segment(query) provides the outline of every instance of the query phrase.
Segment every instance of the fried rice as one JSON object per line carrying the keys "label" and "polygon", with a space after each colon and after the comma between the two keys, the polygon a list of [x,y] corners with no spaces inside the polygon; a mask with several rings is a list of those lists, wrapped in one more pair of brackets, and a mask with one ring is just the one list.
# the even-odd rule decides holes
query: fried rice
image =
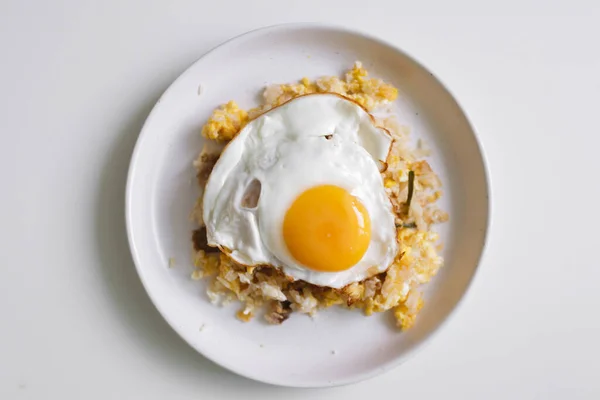
{"label": "fried rice", "polygon": [[[442,194],[441,181],[424,158],[429,154],[420,142],[411,147],[409,129],[388,113],[385,117],[376,117],[376,124],[387,129],[393,135],[394,141],[382,175],[384,186],[393,207],[400,249],[394,261],[386,271],[362,281],[350,284],[340,289],[319,286],[300,280],[292,280],[275,267],[267,265],[249,267],[237,263],[224,253],[206,244],[206,231],[202,217],[202,196],[198,200],[191,216],[198,225],[192,236],[194,266],[193,279],[211,279],[206,293],[211,302],[217,304],[234,301],[242,303],[236,317],[247,322],[260,312],[270,324],[281,324],[294,312],[313,315],[319,310],[335,305],[363,311],[366,315],[391,310],[400,329],[410,329],[423,305],[421,286],[433,278],[443,264],[438,234],[431,229],[434,224],[448,221],[448,214],[437,207],[436,203]],[[211,142],[223,144],[233,139],[246,123],[272,108],[301,95],[313,93],[336,93],[352,100],[371,112],[382,110],[399,95],[395,87],[376,78],[371,78],[359,61],[342,78],[334,76],[324,77],[312,81],[305,77],[296,83],[267,86],[263,94],[264,104],[245,112],[233,100],[215,110],[202,129],[202,135]],[[203,188],[218,157],[221,146],[212,146],[208,143],[195,161],[198,184]]]}

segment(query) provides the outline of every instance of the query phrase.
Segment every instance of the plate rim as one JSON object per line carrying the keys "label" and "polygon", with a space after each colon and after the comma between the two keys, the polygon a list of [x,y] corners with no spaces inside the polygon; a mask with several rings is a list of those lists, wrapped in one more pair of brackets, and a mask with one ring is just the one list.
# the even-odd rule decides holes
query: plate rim
{"label": "plate rim", "polygon": [[[206,51],[173,80],[159,98],[146,118],[135,143],[127,173],[125,196],[125,218],[128,243],[137,273],[147,294],[155,308],[161,316],[183,341],[203,357],[225,369],[243,377],[268,384],[277,386],[303,388],[313,388],[342,386],[363,381],[390,371],[406,361],[428,345],[431,341],[446,325],[451,318],[463,304],[471,289],[486,256],[492,223],[492,205],[491,176],[485,149],[472,119],[457,97],[444,82],[419,60],[395,44],[362,30],[337,24],[313,22],[295,22],[270,25],[250,30],[232,37]],[[152,292],[144,275],[134,238],[131,216],[133,189],[133,179],[143,143],[147,137],[148,128],[154,119],[162,99],[167,96],[180,80],[189,74],[192,68],[204,58],[238,40],[273,32],[292,28],[299,29],[326,29],[340,33],[358,36],[388,47],[402,55],[424,70],[430,72],[431,76],[458,106],[471,130],[471,135],[477,147],[483,169],[486,198],[486,221],[481,250],[476,265],[463,293],[455,305],[433,330],[404,354],[368,372],[354,375],[347,379],[332,381],[325,381],[319,384],[306,384],[288,383],[240,370],[234,365],[208,355],[198,346],[193,345],[162,308]]]}

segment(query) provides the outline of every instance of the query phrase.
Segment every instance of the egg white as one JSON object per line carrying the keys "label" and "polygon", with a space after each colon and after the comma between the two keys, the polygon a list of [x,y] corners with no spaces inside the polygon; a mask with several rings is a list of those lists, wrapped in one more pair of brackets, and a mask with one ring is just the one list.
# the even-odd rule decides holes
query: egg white
{"label": "egg white", "polygon": [[[313,94],[296,98],[262,115],[245,126],[235,139],[228,144],[215,166],[206,185],[203,203],[203,217],[206,224],[208,245],[224,247],[237,262],[248,265],[269,264],[282,269],[285,274],[295,279],[301,279],[316,285],[340,288],[350,283],[362,280],[387,269],[397,253],[396,232],[391,204],[385,192],[378,164],[386,160],[392,140],[386,131],[375,126],[369,114],[354,102],[333,94]],[[283,218],[294,200],[307,189],[323,184],[335,185],[343,188],[362,202],[371,218],[371,239],[367,251],[361,260],[348,270],[336,272],[322,272],[311,270],[294,259],[287,249],[282,234]],[[262,184],[257,207],[250,208],[242,206],[242,200],[247,188],[256,179]]]}

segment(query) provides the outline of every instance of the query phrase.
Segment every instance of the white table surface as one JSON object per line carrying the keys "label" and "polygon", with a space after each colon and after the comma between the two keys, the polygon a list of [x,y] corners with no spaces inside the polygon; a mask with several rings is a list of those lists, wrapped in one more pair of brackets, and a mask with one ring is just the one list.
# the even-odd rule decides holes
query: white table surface
{"label": "white table surface", "polygon": [[[600,21],[597,2],[505,1],[491,8],[478,1],[378,1],[374,8],[357,1],[135,1],[14,1],[0,2],[0,146],[2,275],[0,281],[0,399],[298,399],[313,398],[346,399],[406,398],[425,399],[600,399],[600,272],[598,223],[600,219]],[[152,306],[135,272],[126,239],[124,217],[124,187],[130,155],[140,129],[153,104],[174,78],[207,50],[234,35],[261,26],[283,22],[312,20],[355,26],[393,42],[420,60],[450,87],[470,115],[485,147],[492,177],[493,223],[486,255],[470,292],[452,319],[426,347],[404,365],[376,379],[345,387],[310,391],[267,386],[235,376],[199,356],[169,328]],[[471,13],[494,13],[503,17],[458,17]],[[411,16],[428,12],[438,17]],[[536,18],[533,13],[555,15]]]}

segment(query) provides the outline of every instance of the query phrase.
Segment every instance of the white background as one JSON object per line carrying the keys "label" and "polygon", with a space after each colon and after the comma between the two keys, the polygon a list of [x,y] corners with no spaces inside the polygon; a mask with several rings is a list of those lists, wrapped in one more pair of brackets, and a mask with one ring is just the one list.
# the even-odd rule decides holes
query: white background
{"label": "white background", "polygon": [[[0,235],[2,268],[0,278],[0,399],[198,399],[222,398],[298,399],[313,398],[348,399],[406,398],[421,399],[600,399],[600,272],[598,223],[600,219],[600,5],[570,1],[503,1],[491,6],[482,1],[228,1],[17,1],[0,1],[0,184]],[[470,116],[484,145],[492,178],[492,229],[485,257],[471,290],[450,322],[416,356],[392,372],[369,381],[341,388],[306,390],[273,387],[240,378],[216,366],[191,350],[166,324],[152,306],[137,277],[127,245],[124,218],[124,188],[129,158],[143,121],[162,92],[195,59],[227,38],[257,27],[289,21],[323,21],[361,28],[398,45],[423,63],[450,87]]]}

